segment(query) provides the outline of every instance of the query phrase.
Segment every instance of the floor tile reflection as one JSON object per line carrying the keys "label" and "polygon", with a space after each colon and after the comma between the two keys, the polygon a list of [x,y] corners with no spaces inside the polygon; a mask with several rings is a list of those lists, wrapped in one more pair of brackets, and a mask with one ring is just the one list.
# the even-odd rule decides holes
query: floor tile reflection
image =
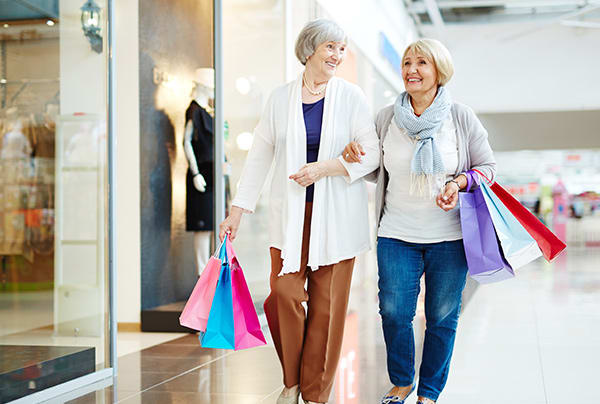
{"label": "floor tile reflection", "polygon": [[[600,274],[597,268],[600,249],[573,249],[550,265],[541,259],[519,271],[516,279],[496,284],[479,286],[462,313],[448,383],[438,402],[445,404],[561,404],[578,398],[586,402],[596,402],[598,397],[594,390],[595,366],[600,360]],[[79,404],[119,402],[128,403],[259,403],[274,404],[281,387],[281,372],[273,345],[235,352],[219,350],[201,349],[195,335],[188,335],[123,357],[119,359],[119,376],[114,386],[72,401]],[[377,303],[377,283],[374,258],[371,254],[361,258],[353,286],[342,357],[330,404],[376,403],[390,386],[386,368],[386,355]],[[418,359],[425,326],[421,302],[414,322]]]}

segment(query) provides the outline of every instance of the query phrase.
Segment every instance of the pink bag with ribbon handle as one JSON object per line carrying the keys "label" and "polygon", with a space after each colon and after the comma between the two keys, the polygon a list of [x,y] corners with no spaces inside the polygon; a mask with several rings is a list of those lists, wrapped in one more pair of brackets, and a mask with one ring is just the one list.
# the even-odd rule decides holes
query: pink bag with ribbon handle
{"label": "pink bag with ribbon handle", "polygon": [[242,270],[229,238],[228,237],[225,243],[227,250],[227,255],[231,269],[233,310],[235,337],[235,350],[245,349],[258,346],[265,345],[266,343],[250,293]]}
{"label": "pink bag with ribbon handle", "polygon": [[[180,325],[203,332],[205,332],[211,308],[221,269],[221,260],[212,255],[208,263],[197,282],[180,316]],[[218,253],[225,246],[222,244],[217,250]]]}

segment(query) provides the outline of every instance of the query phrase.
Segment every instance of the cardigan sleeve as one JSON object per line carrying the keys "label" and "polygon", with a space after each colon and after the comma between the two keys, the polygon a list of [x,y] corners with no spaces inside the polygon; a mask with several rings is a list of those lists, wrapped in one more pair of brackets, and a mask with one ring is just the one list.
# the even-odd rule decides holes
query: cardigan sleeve
{"label": "cardigan sleeve", "polygon": [[468,107],[466,109],[466,120],[468,135],[468,152],[471,165],[470,169],[477,169],[488,178],[489,181],[494,181],[496,174],[496,162],[490,145],[488,139],[488,133],[472,109]]}
{"label": "cardigan sleeve", "polygon": [[249,211],[254,212],[257,203],[269,172],[274,158],[275,144],[275,130],[273,113],[273,95],[268,100],[260,120],[253,133],[253,141],[252,146],[247,156],[232,205]]}
{"label": "cardigan sleeve", "polygon": [[383,167],[383,149],[382,140],[385,136],[384,137],[383,131],[388,129],[388,125],[386,125],[386,121],[390,120],[390,114],[393,114],[393,109],[389,107],[386,107],[381,110],[378,113],[375,120],[375,125],[376,133],[378,137],[378,150],[380,157],[379,165],[374,171],[369,174],[365,176],[365,180],[373,183],[377,183],[378,179],[379,172]]}
{"label": "cardigan sleeve", "polygon": [[361,163],[349,163],[344,160],[342,156],[337,157],[348,172],[348,176],[344,176],[347,182],[351,183],[375,170],[379,167],[379,161],[380,157],[379,150],[379,142],[372,116],[365,97],[361,90],[357,89],[355,94],[356,104],[353,113],[353,121],[351,127],[351,140],[359,143],[363,148],[365,154],[362,158]]}

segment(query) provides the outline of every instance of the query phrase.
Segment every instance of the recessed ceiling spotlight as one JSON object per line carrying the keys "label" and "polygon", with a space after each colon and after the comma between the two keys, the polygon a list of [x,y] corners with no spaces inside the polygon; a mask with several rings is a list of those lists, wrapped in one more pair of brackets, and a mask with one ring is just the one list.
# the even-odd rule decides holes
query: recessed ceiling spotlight
{"label": "recessed ceiling spotlight", "polygon": [[9,26],[9,24],[4,24],[3,26],[4,28],[8,28]]}
{"label": "recessed ceiling spotlight", "polygon": [[55,23],[53,20],[47,20],[46,23],[47,25],[52,27],[53,25],[54,27]]}

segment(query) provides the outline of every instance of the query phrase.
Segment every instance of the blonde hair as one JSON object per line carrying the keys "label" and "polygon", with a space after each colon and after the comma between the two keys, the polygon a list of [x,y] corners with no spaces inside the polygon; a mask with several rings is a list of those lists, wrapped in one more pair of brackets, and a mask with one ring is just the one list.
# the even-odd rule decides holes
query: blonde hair
{"label": "blonde hair", "polygon": [[454,73],[454,68],[451,55],[447,48],[439,41],[434,39],[425,38],[416,41],[410,44],[406,49],[401,60],[404,60],[408,53],[412,52],[418,54],[420,54],[433,61],[437,71],[438,77],[438,85],[445,86],[451,79]]}

